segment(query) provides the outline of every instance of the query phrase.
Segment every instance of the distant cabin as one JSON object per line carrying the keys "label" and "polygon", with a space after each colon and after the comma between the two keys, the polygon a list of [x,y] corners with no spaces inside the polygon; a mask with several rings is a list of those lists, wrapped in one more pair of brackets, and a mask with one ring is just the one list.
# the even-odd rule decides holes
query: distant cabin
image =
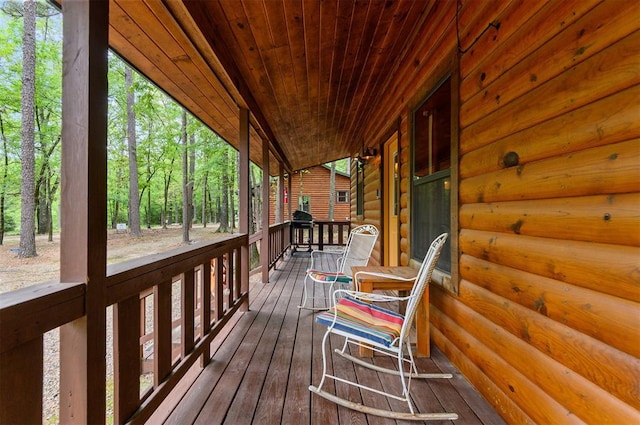
{"label": "distant cabin", "polygon": [[[330,182],[331,169],[327,166],[323,165],[292,173],[291,193],[285,193],[284,216],[286,222],[289,203],[293,202],[290,207],[292,212],[297,209],[309,212],[315,220],[327,220],[329,216]],[[350,219],[350,175],[336,170],[335,187],[334,220],[341,221]],[[276,220],[277,179],[271,183],[270,199],[269,222],[273,224]],[[286,176],[283,183],[286,190],[289,186]]]}

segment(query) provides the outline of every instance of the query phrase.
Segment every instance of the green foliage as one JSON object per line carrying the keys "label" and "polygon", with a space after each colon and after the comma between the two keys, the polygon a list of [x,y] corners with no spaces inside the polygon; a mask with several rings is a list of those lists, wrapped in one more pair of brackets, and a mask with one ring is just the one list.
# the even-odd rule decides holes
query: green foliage
{"label": "green foliage", "polygon": [[[141,225],[161,226],[163,220],[174,223],[181,220],[182,186],[181,106],[145,78],[134,72],[133,86],[136,100],[137,168],[140,193]],[[61,162],[61,141],[62,23],[60,14],[44,2],[39,2],[37,23],[36,108],[36,169],[41,175],[42,190],[51,194],[54,230],[58,223],[57,216],[59,197],[58,187]],[[22,34],[21,2],[0,2],[0,113],[7,141],[6,150],[0,146],[0,156],[8,158],[8,167],[0,160],[0,177],[7,168],[5,218],[8,228],[13,230],[20,219],[20,177]],[[227,185],[229,210],[233,204],[237,211],[237,152],[214,132],[192,116],[188,121],[187,133],[195,139],[188,149],[194,149],[196,169],[193,177],[195,219],[202,222],[202,204],[207,204],[205,221],[217,217],[223,185]],[[129,169],[128,164],[126,96],[124,73],[126,64],[114,53],[109,53],[108,132],[107,158],[108,164],[107,186],[108,226],[127,221]]]}

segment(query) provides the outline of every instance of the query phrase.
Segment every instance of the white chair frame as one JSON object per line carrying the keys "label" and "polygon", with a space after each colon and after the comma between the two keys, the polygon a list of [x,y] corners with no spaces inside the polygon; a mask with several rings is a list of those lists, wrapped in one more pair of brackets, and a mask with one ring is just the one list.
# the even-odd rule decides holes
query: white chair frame
{"label": "white chair frame", "polygon": [[[346,246],[343,251],[323,251],[315,250],[311,252],[311,256],[310,265],[306,272],[304,281],[302,301],[298,307],[301,309],[318,310],[326,310],[331,306],[327,306],[327,297],[317,297],[309,295],[311,285],[315,283],[329,284],[329,289],[328,293],[332,294],[335,284],[340,282],[340,280],[348,280],[347,284],[351,285],[352,277],[351,267],[356,266],[366,266],[368,263],[379,233],[377,228],[373,225],[365,224],[356,227],[350,231]],[[329,255],[340,255],[336,262],[336,269],[328,271],[316,270],[313,265],[317,258],[315,257],[322,254]],[[320,298],[325,300],[325,306],[319,307],[307,306],[307,303]],[[327,279],[323,280],[314,279],[313,272],[326,273]],[[331,296],[328,301],[331,302]]]}
{"label": "white chair frame", "polygon": [[[398,301],[407,301],[406,311],[399,336],[389,347],[356,334],[334,327],[338,317],[335,309],[324,314],[333,314],[333,321],[327,329],[322,341],[323,355],[323,374],[318,387],[310,386],[309,390],[322,397],[345,407],[365,413],[400,420],[454,420],[458,418],[457,413],[416,413],[410,397],[411,379],[452,378],[452,374],[442,373],[430,374],[418,373],[412,352],[410,340],[410,331],[418,306],[427,287],[443,246],[447,238],[447,233],[443,233],[433,241],[420,268],[410,295],[402,297],[340,289],[334,291],[333,305],[337,305],[341,297],[348,296],[362,301],[380,303]],[[327,373],[327,344],[331,334],[342,336],[346,339],[341,349],[335,349],[336,353],[357,364],[379,372],[392,374],[400,377],[402,388],[401,394],[387,392],[373,388]],[[408,403],[409,412],[396,412],[370,407],[341,398],[322,389],[327,378]],[[349,344],[359,347],[366,347],[376,352],[396,358],[397,362],[397,370],[384,368],[352,356],[346,351]],[[398,280],[398,276],[376,273],[361,272],[364,274],[380,276]],[[355,276],[356,281],[360,273]]]}

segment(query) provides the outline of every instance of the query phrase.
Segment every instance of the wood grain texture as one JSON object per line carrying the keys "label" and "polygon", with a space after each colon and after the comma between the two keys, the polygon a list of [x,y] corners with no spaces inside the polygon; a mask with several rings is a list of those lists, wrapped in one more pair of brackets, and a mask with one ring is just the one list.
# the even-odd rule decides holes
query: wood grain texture
{"label": "wood grain texture", "polygon": [[466,254],[492,262],[561,281],[633,301],[640,302],[640,294],[638,290],[638,265],[637,260],[640,248],[573,241],[562,241],[553,239],[470,230],[465,229],[460,232],[460,248],[462,254]]}

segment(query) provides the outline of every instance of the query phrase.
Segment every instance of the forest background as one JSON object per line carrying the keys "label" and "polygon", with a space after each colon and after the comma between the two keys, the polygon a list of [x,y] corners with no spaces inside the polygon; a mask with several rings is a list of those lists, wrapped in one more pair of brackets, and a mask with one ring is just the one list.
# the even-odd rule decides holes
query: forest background
{"label": "forest background", "polygon": [[[144,234],[143,229],[168,229],[177,224],[182,227],[182,243],[190,242],[189,231],[194,224],[204,227],[215,225],[219,233],[233,232],[237,217],[237,178],[238,152],[163,92],[140,75],[114,53],[109,53],[108,145],[108,206],[106,230],[115,230],[125,224],[129,236],[138,238]],[[5,236],[19,235],[19,246],[11,249],[18,258],[37,257],[36,235],[46,235],[49,242],[60,231],[58,218],[61,154],[62,14],[44,0],[0,1],[0,245],[4,244]],[[256,189],[262,180],[262,170],[252,162],[250,176],[252,191],[251,216],[259,217],[262,206],[261,191]],[[335,162],[331,168],[347,172],[348,160]],[[251,232],[256,231],[261,220],[254,218]]]}

